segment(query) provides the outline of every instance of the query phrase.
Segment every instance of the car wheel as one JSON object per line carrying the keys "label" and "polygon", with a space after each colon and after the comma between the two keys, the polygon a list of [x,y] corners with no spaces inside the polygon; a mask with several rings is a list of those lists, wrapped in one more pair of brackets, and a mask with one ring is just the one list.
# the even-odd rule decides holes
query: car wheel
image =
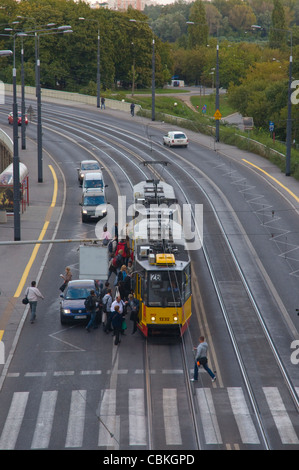
{"label": "car wheel", "polygon": [[62,314],[60,316],[60,321],[61,325],[66,325],[66,323],[67,323]]}

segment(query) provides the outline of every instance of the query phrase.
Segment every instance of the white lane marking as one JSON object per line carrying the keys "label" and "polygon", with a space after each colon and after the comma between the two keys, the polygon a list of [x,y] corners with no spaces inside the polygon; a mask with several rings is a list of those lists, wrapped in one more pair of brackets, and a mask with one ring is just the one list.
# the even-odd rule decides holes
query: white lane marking
{"label": "white lane marking", "polygon": [[13,450],[15,446],[18,436],[24,415],[27,403],[29,392],[15,392],[14,394],[5,424],[0,440],[0,450]]}
{"label": "white lane marking", "polygon": [[197,388],[196,391],[197,399],[201,417],[205,438],[206,444],[222,444],[222,440],[214,405],[210,388]]}
{"label": "white lane marking", "polygon": [[31,449],[46,449],[49,444],[54,416],[57,397],[58,391],[46,391],[42,393],[42,398],[40,404],[38,416],[34,434],[32,442]]}
{"label": "white lane marking", "polygon": [[83,439],[84,428],[85,418],[86,398],[87,390],[76,390],[72,392],[70,410],[67,432],[65,447],[68,448],[77,448],[82,447]]}
{"label": "white lane marking", "polygon": [[99,431],[98,446],[104,446],[110,448],[116,449],[118,448],[120,429],[119,430],[120,424],[119,417],[116,416],[116,389],[106,389],[103,394],[101,402],[99,415],[100,423]]}
{"label": "white lane marking", "polygon": [[165,430],[166,440],[166,445],[182,445],[182,442],[180,429],[178,412],[177,393],[177,389],[163,389],[163,409]]}
{"label": "white lane marking", "polygon": [[269,407],[280,437],[283,444],[299,444],[298,438],[292,423],[284,405],[281,396],[277,387],[262,387]]}
{"label": "white lane marking", "polygon": [[146,436],[146,422],[144,400],[144,389],[130,389],[129,392],[129,445],[147,445]]}
{"label": "white lane marking", "polygon": [[228,394],[232,409],[241,437],[243,443],[250,444],[259,444],[260,442],[253,422],[248,408],[242,388],[236,387],[228,387]]}

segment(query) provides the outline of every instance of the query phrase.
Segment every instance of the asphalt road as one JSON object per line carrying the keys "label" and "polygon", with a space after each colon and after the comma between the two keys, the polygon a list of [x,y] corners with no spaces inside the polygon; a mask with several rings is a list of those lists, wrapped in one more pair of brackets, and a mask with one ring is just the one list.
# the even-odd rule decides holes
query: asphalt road
{"label": "asphalt road", "polygon": [[[297,395],[299,383],[298,365],[291,362],[292,341],[298,339],[298,318],[295,311],[299,304],[298,275],[298,183],[285,178],[268,162],[249,153],[214,143],[211,138],[189,133],[190,143],[188,149],[167,149],[162,146],[162,136],[168,125],[110,111],[102,112],[83,105],[80,110],[70,105],[43,103],[44,181],[42,185],[36,183],[35,122],[27,128],[28,148],[20,157],[27,161],[31,176],[30,205],[22,217],[22,235],[27,240],[42,231],[44,220],[48,221],[45,238],[65,239],[95,237],[95,223],[82,224],[79,205],[81,190],[78,185],[76,168],[80,159],[97,158],[103,164],[109,202],[116,208],[116,217],[125,213],[118,210],[119,196],[126,196],[126,208],[132,203],[132,185],[147,177],[153,176],[149,168],[142,165],[143,160],[165,160],[168,167],[155,167],[158,175],[173,184],[180,204],[203,205],[203,249],[191,250],[193,282],[193,318],[184,340],[190,377],[193,367],[193,346],[201,333],[207,337],[210,346],[209,363],[217,373],[217,381],[212,384],[205,370],[200,370],[200,381],[193,387],[194,417],[190,411],[180,345],[163,341],[158,344],[150,344],[146,354],[144,339],[138,334],[130,335],[130,326],[119,347],[113,346],[113,338],[97,329],[88,335],[82,326],[61,327],[59,319],[59,275],[68,264],[77,278],[78,271],[78,244],[41,245],[26,282],[37,277],[45,299],[38,304],[37,323],[30,325],[19,298],[13,295],[33,249],[31,245],[0,247],[1,259],[5,259],[6,273],[1,267],[1,277],[3,310],[1,327],[11,355],[9,366],[2,371],[0,399],[0,449],[70,449],[195,451],[199,447],[192,422],[195,418],[201,449],[299,449],[299,428],[298,411],[281,374],[284,367]],[[11,219],[1,234],[1,241],[12,235]],[[57,194],[53,205],[54,182],[57,177]],[[149,363],[149,385],[146,379],[146,358]],[[276,358],[266,330],[277,349]],[[5,111],[0,114],[1,122],[6,123]],[[18,342],[12,343],[17,332]]]}

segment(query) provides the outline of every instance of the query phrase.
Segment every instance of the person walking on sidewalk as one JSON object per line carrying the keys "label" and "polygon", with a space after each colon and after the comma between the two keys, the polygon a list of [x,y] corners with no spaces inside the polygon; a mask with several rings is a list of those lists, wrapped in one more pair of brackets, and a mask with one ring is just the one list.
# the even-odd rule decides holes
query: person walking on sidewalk
{"label": "person walking on sidewalk", "polygon": [[32,281],[30,287],[27,287],[26,292],[25,290],[25,295],[28,299],[31,313],[30,320],[31,323],[35,323],[34,322],[36,318],[36,311],[38,298],[44,299],[44,297],[36,286],[36,281]]}
{"label": "person walking on sidewalk", "polygon": [[208,373],[212,379],[212,383],[216,380],[216,376],[215,375],[208,366],[207,363],[208,362],[207,357],[208,345],[206,341],[205,340],[204,336],[199,337],[199,343],[197,347],[193,348],[196,350],[196,357],[194,367],[194,375],[193,379],[190,380],[193,381],[197,381],[198,379],[198,367],[203,366],[203,367]]}

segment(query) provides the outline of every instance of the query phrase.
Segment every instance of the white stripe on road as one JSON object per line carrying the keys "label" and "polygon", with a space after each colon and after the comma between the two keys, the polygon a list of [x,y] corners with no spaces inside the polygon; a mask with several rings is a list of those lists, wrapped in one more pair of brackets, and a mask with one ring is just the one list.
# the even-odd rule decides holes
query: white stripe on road
{"label": "white stripe on road", "polygon": [[42,395],[37,421],[33,438],[32,442],[31,449],[46,449],[49,444],[51,433],[55,410],[56,403],[58,391],[45,391]]}
{"label": "white stripe on road", "polygon": [[204,432],[206,444],[222,444],[222,440],[218,423],[214,405],[210,388],[197,388],[196,391],[198,404],[200,412],[202,424]]}
{"label": "white stripe on road", "polygon": [[98,446],[103,446],[115,449],[118,449],[119,445],[120,424],[119,417],[116,416],[116,389],[106,389],[103,394],[101,402],[100,409],[98,416],[100,421],[99,435],[98,442]]}
{"label": "white stripe on road", "polygon": [[263,387],[264,393],[273,418],[283,444],[299,444],[299,441],[296,433],[289,416],[284,405],[281,397],[277,387]]}
{"label": "white stripe on road", "polygon": [[83,440],[85,418],[86,398],[87,390],[76,390],[72,392],[70,410],[68,425],[65,448],[78,448],[82,446]]}
{"label": "white stripe on road", "polygon": [[129,445],[147,445],[146,436],[146,423],[144,401],[144,389],[130,389],[129,392]]}
{"label": "white stripe on road", "polygon": [[2,434],[0,440],[0,450],[13,450],[15,446],[18,436],[24,415],[27,403],[29,392],[14,392],[13,397],[9,411]]}
{"label": "white stripe on road", "polygon": [[236,387],[228,387],[228,394],[232,409],[241,437],[243,443],[250,444],[259,444],[260,442],[254,425],[248,408],[242,388]]}
{"label": "white stripe on road", "polygon": [[177,394],[177,389],[163,389],[163,406],[164,420],[166,440],[166,445],[182,445],[178,413]]}

